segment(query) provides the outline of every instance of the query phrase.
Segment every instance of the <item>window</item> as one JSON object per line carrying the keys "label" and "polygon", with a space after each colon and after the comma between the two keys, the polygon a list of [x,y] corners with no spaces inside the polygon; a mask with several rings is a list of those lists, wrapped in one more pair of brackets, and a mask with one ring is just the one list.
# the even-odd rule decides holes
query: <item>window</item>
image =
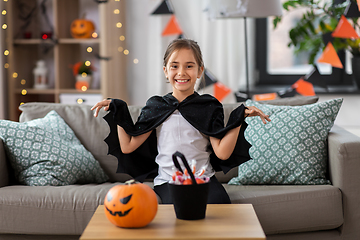
{"label": "window", "polygon": [[[274,30],[273,29],[272,18],[264,19],[256,19],[256,71],[258,72],[257,85],[290,85],[292,84],[301,77],[309,73],[313,68],[312,66],[307,64],[307,55],[303,53],[299,55],[295,55],[293,49],[288,47],[289,40],[288,33],[293,23],[301,16],[301,12],[292,11],[287,13],[286,23],[284,25],[284,18],[281,25]],[[341,85],[345,86],[353,85],[351,75],[351,70],[349,56],[343,52],[338,52],[339,57],[344,65],[344,69],[333,68],[327,64],[317,64],[317,66],[324,79],[329,86],[334,85],[338,86]],[[289,19],[290,14],[294,14]]]}

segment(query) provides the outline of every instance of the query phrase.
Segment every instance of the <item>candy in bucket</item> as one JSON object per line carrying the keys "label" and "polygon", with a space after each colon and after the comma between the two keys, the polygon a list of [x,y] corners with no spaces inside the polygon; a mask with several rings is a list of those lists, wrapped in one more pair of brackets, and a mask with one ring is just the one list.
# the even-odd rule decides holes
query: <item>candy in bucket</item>
{"label": "candy in bucket", "polygon": [[[174,205],[175,212],[178,219],[191,220],[201,219],[205,218],[207,202],[209,187],[208,179],[199,177],[196,179],[193,172],[195,168],[191,169],[185,158],[183,154],[179,152],[175,152],[172,157],[175,167],[178,172],[175,171],[174,179],[175,179],[173,183],[169,183],[169,188],[172,198]],[[184,165],[186,170],[183,170],[178,162],[177,157],[181,159]]]}

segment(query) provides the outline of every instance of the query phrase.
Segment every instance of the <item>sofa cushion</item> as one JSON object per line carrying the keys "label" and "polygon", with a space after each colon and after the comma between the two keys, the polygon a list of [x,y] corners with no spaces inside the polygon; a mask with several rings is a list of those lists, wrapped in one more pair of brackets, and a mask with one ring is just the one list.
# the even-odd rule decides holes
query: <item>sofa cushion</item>
{"label": "sofa cushion", "polygon": [[102,110],[97,118],[95,118],[92,111],[90,110],[91,106],[83,104],[68,104],[46,103],[31,102],[24,104],[18,107],[22,112],[20,116],[20,122],[24,122],[43,117],[52,110],[55,110],[64,120],[74,132],[77,137],[87,150],[89,150],[95,158],[100,164],[102,168],[109,177],[109,181],[114,182],[123,182],[131,178],[129,175],[116,173],[118,163],[115,157],[107,154],[108,150],[107,146],[104,140],[109,133],[109,127],[105,120],[102,118],[107,112]]}
{"label": "sofa cushion", "polygon": [[271,121],[264,125],[259,117],[255,117],[247,118],[246,121],[249,125],[245,132],[245,137],[252,146],[249,151],[250,155],[252,159],[239,166],[239,175],[231,180],[229,184],[327,184],[330,182],[326,179],[327,161],[327,138],[342,103],[342,99],[334,99],[329,101],[301,106],[277,106],[261,104],[249,100],[245,103],[249,106],[254,105],[270,116]]}
{"label": "sofa cushion", "polygon": [[55,111],[51,111],[43,118],[33,120],[25,123],[21,123],[4,120],[0,120],[0,136],[4,142],[6,151],[12,166],[15,171],[15,176],[20,183],[32,186],[41,186],[50,185],[57,186],[78,183],[100,183],[105,182],[108,178],[101,168],[99,164],[90,152],[88,152],[76,137],[71,129]]}
{"label": "sofa cushion", "polygon": [[293,186],[280,185],[262,186],[243,186],[229,185],[223,184],[228,193],[233,204],[249,203],[253,204],[255,210],[261,224],[266,235],[273,234],[283,233],[315,231],[333,229],[337,228],[343,224],[342,195],[340,189],[330,185]]}

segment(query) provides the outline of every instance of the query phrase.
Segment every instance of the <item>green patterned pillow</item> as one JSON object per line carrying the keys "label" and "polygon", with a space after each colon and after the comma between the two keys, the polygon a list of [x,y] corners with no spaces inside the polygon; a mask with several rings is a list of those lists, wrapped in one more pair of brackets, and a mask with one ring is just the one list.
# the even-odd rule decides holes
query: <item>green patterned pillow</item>
{"label": "green patterned pillow", "polygon": [[98,162],[89,151],[87,151],[77,138],[72,130],[60,116],[53,110],[43,118],[21,123],[4,120],[0,120],[0,138],[3,140],[7,155],[15,172],[15,176],[19,183],[34,186],[42,186],[46,185],[59,186],[72,184],[99,183],[105,182],[108,178],[100,166]]}
{"label": "green patterned pillow", "polygon": [[277,106],[258,103],[250,100],[246,101],[246,106],[255,106],[270,116],[271,122],[264,125],[259,117],[252,117],[246,119],[248,126],[245,132],[245,137],[252,145],[249,152],[252,159],[240,165],[239,168],[238,176],[230,180],[229,184],[251,185],[260,184],[295,184],[299,185],[314,184],[328,184],[331,182],[326,178],[327,164],[327,140],[328,134],[334,122],[342,103],[343,99],[334,99],[329,101],[300,106]]}

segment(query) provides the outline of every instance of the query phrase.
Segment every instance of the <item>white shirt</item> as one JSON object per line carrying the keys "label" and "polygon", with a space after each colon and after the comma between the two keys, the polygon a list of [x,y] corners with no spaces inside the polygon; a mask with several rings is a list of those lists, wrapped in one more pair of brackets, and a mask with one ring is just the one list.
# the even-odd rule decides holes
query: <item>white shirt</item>
{"label": "white shirt", "polygon": [[[184,118],[178,110],[175,110],[171,116],[158,127],[156,129],[158,154],[156,158],[156,162],[159,166],[158,176],[154,180],[154,185],[159,185],[170,181],[172,177],[174,163],[173,165],[172,155],[177,151],[181,152],[187,160],[190,166],[193,159],[196,159],[196,171],[200,172],[203,167],[207,168],[203,176],[208,177],[212,177],[215,173],[210,163],[209,158],[210,154],[207,150],[209,143],[209,138],[201,133],[188,122]],[[178,160],[184,171],[186,169],[179,158]]]}

